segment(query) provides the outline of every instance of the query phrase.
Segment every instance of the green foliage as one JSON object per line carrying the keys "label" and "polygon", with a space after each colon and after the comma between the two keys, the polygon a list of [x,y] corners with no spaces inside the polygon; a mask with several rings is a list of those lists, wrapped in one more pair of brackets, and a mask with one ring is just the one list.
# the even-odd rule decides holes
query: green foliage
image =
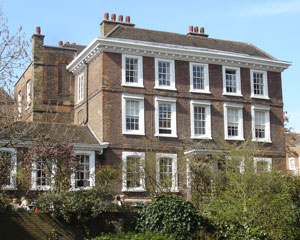
{"label": "green foliage", "polygon": [[111,209],[112,207],[113,196],[110,192],[105,189],[101,187],[97,187],[90,190],[68,191],[62,191],[58,193],[51,192],[47,192],[43,194],[38,198],[37,203],[39,207],[41,212],[47,212],[51,213],[55,217],[60,217],[69,222],[73,220],[76,220],[81,222],[85,222],[100,215],[101,213]]}
{"label": "green foliage", "polygon": [[148,232],[144,233],[139,233],[127,232],[129,233],[110,234],[102,234],[104,235],[91,239],[94,240],[136,240],[171,240],[174,239],[170,236],[165,234],[157,233],[152,233]]}
{"label": "green foliage", "polygon": [[10,203],[9,199],[4,198],[0,198],[0,213],[4,213],[11,212],[13,211],[13,207],[12,206]]}
{"label": "green foliage", "polygon": [[198,230],[200,225],[200,218],[197,214],[197,211],[191,202],[185,201],[181,198],[177,196],[171,195],[162,195],[154,198],[153,202],[143,207],[138,216],[136,230],[143,232],[159,232],[167,234],[173,234],[178,239],[183,239]]}
{"label": "green foliage", "polygon": [[101,167],[96,173],[96,180],[97,184],[101,185],[110,186],[116,181],[118,177],[118,173],[117,170],[114,169],[109,166],[104,166],[106,167]]}

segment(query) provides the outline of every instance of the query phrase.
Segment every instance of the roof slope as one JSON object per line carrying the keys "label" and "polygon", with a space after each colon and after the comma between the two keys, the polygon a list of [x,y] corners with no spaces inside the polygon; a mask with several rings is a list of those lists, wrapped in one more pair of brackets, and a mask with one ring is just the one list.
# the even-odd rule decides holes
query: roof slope
{"label": "roof slope", "polygon": [[251,44],[247,43],[230,41],[210,38],[206,37],[190,35],[186,35],[174,33],[144,29],[119,25],[118,25],[105,37],[114,38],[127,39],[143,41],[179,45],[212,49],[236,53],[245,54],[252,56],[261,57],[276,60],[275,58],[268,54]]}

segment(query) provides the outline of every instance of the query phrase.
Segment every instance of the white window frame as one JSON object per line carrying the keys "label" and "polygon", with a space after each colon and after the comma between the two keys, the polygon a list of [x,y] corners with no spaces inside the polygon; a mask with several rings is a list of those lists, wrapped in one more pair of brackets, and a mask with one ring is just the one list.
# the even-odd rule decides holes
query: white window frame
{"label": "white window frame", "polygon": [[31,102],[31,98],[30,93],[31,95],[30,91],[31,93],[30,89],[31,91],[31,83],[29,79],[26,84],[26,97],[27,103],[26,110],[29,109]]}
{"label": "white window frame", "polygon": [[[160,137],[177,137],[177,130],[176,111],[176,98],[173,98],[156,96],[155,99],[155,136]],[[159,104],[161,103],[166,103],[171,105],[171,134],[159,133]]]}
{"label": "white window frame", "polygon": [[[242,96],[241,91],[241,83],[240,68],[238,67],[226,66],[222,66],[223,85],[223,95],[236,96]],[[236,93],[228,92],[227,93],[226,86],[226,70],[234,70],[236,73],[236,86],[237,90]]]}
{"label": "white window frame", "polygon": [[[131,55],[123,54],[122,55],[122,86],[131,87],[138,87],[142,88],[144,87],[143,82],[143,60],[142,56]],[[134,83],[128,82],[126,82],[126,58],[133,58],[138,60],[138,81],[137,83],[133,82]]]}
{"label": "white window frame", "polygon": [[[288,160],[289,166],[289,170],[294,171],[296,170],[295,162],[295,158],[293,157],[288,158],[289,162]],[[294,161],[294,165],[292,168],[291,164],[291,160]]]}
{"label": "white window frame", "polygon": [[[250,69],[251,88],[251,98],[268,99],[270,99],[268,95],[268,84],[267,71],[263,71],[259,70]],[[263,75],[263,82],[264,86],[263,88],[264,94],[262,95],[258,94],[254,94],[254,76],[253,78],[254,73],[262,73]]]}
{"label": "white window frame", "polygon": [[36,190],[47,191],[53,188],[54,186],[55,181],[54,178],[55,171],[55,167],[54,165],[52,166],[51,177],[51,184],[49,185],[37,185],[37,166],[35,158],[35,156],[34,155],[32,163],[32,167],[31,180],[32,180],[31,185],[31,190]]}
{"label": "white window frame", "polygon": [[10,180],[10,184],[8,185],[4,185],[2,186],[2,190],[16,190],[17,188],[17,183],[16,179],[17,175],[17,154],[16,149],[12,148],[1,147],[0,150],[1,151],[10,152],[11,156],[11,167],[9,176]]}
{"label": "white window frame", "polygon": [[257,162],[263,161],[267,163],[267,171],[271,172],[269,171],[271,171],[272,163],[272,158],[265,158],[255,157],[254,156],[253,161],[255,172],[257,171]]}
{"label": "white window frame", "polygon": [[[190,112],[191,130],[191,138],[196,139],[212,139],[211,134],[211,102],[209,101],[191,100],[190,103]],[[194,107],[197,106],[204,107],[205,109],[205,134],[197,134],[195,133],[194,118]]]}
{"label": "white window frame", "polygon": [[[269,106],[261,105],[253,105],[251,106],[252,118],[252,141],[263,142],[267,142],[271,143],[272,142],[271,140],[270,121],[270,108]],[[255,115],[256,111],[260,111],[265,112],[265,122],[266,120],[265,127],[265,138],[256,138],[255,133]]]}
{"label": "white window frame", "polygon": [[[226,102],[228,103],[224,103],[224,132],[225,140],[239,140],[244,141],[243,121],[243,104],[233,103]],[[238,111],[239,118],[238,127],[238,136],[228,136],[228,115],[227,113],[229,108],[237,109]]]}
{"label": "white window frame", "polygon": [[[190,92],[197,93],[204,93],[211,94],[211,92],[209,90],[209,68],[208,64],[199,63],[191,62],[190,63]],[[194,66],[198,66],[203,67],[204,71],[204,89],[195,89],[194,86],[193,72],[193,68]]]}
{"label": "white window frame", "polygon": [[77,103],[79,103],[83,101],[84,97],[84,74],[82,71],[82,73],[78,75],[77,79],[78,83],[77,88],[78,86],[77,93]]}
{"label": "white window frame", "polygon": [[89,173],[90,179],[89,177],[90,186],[86,187],[75,187],[75,174],[77,173],[72,173],[71,176],[71,189],[69,189],[74,191],[79,190],[87,190],[93,188],[95,185],[95,151],[89,151],[79,150],[75,150],[75,155],[85,155],[89,156]]}
{"label": "white window frame", "polygon": [[161,153],[156,153],[156,181],[159,187],[160,185],[160,161],[159,163],[160,158],[171,158],[172,160],[172,184],[171,188],[167,189],[161,189],[162,191],[167,192],[179,192],[178,186],[178,182],[177,165],[177,154]]}
{"label": "white window frame", "polygon": [[[145,180],[145,153],[143,152],[122,152],[122,192],[144,192],[146,191]],[[127,168],[127,157],[131,157],[129,156],[136,156],[140,158],[140,171],[141,169],[140,178],[140,187],[132,188],[127,187],[127,174],[126,176]]]}
{"label": "white window frame", "polygon": [[[144,116],[145,112],[144,107],[144,95],[141,95],[124,93],[122,95],[122,134],[137,135],[145,135],[145,125]],[[126,101],[129,100],[134,100],[139,101],[139,130],[127,130],[126,127]]]}
{"label": "white window frame", "polygon": [[22,110],[22,98],[21,91],[19,91],[18,94],[18,118],[22,117],[21,116]]}
{"label": "white window frame", "polygon": [[[175,61],[173,60],[167,59],[155,58],[155,87],[153,88],[157,89],[170,90],[176,91],[177,90],[175,84]],[[170,86],[159,85],[159,70],[158,66],[160,61],[165,62],[171,63],[170,64]]]}

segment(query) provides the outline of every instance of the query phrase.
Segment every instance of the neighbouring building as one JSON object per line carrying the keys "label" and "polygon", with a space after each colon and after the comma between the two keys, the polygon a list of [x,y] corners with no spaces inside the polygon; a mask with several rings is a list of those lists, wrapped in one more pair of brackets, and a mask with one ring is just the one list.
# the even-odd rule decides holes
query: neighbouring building
{"label": "neighbouring building", "polygon": [[287,171],[291,172],[296,175],[299,175],[300,173],[300,164],[299,160],[300,152],[300,134],[289,132],[291,133],[286,133],[286,162],[285,166]]}
{"label": "neighbouring building", "polygon": [[[115,166],[120,172],[121,177],[118,191],[128,194],[128,198],[146,196],[147,180],[144,173],[145,159],[151,153],[156,166],[156,181],[169,191],[186,194],[187,179],[177,177],[177,163],[180,151],[198,154],[200,158],[207,153],[207,143],[220,144],[220,139],[230,142],[242,142],[248,139],[259,143],[265,150],[263,156],[257,156],[254,161],[264,161],[267,165],[276,164],[284,164],[285,148],[281,73],[292,64],[275,58],[251,44],[210,38],[201,28],[190,26],[188,34],[181,34],[137,28],[130,21],[129,15],[124,22],[121,14],[116,21],[116,15],[106,13],[101,24],[101,37],[97,37],[87,46],[59,42],[58,47],[44,45],[44,39],[39,27],[33,37],[32,62],[15,86],[15,97],[18,104],[20,121],[48,124],[55,124],[77,128],[83,128],[97,140],[93,149],[88,142],[81,142],[81,150],[88,149],[80,154],[87,156],[86,171],[94,172],[95,165],[100,158],[103,164]],[[101,148],[101,156],[92,157]],[[83,174],[82,179],[93,174]],[[91,179],[89,187],[94,184]]]}

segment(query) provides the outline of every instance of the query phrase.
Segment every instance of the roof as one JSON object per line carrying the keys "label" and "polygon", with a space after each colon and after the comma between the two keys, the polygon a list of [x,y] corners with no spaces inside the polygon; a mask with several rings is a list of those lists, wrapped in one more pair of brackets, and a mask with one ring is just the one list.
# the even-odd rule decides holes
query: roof
{"label": "roof", "polygon": [[252,56],[261,57],[276,60],[275,58],[249,43],[230,41],[211,38],[201,36],[189,35],[180,34],[167,32],[144,29],[119,25],[117,25],[111,32],[107,34],[106,38],[115,38],[136,40],[148,42],[154,42],[168,44],[181,45],[186,46],[203,48],[212,49],[223,51],[236,53],[245,54]]}
{"label": "roof", "polygon": [[64,49],[64,47],[69,48],[75,49],[77,52],[78,55],[86,46],[87,45],[83,45],[71,44],[64,44],[63,47]]}

